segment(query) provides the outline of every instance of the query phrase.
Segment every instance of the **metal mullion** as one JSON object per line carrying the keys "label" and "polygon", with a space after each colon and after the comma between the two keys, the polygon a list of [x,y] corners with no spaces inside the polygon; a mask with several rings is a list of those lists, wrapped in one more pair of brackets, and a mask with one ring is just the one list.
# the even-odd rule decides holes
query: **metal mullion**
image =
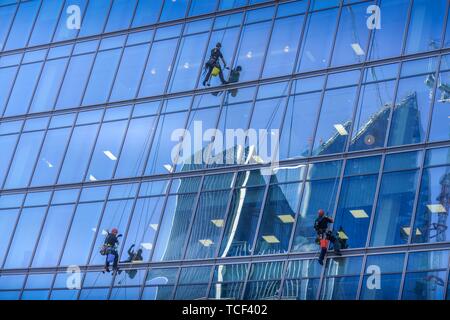
{"label": "metal mullion", "polygon": [[426,143],[430,140],[430,136],[433,118],[434,110],[437,103],[436,99],[437,95],[437,84],[439,80],[441,74],[440,69],[443,57],[442,55],[441,55],[437,63],[435,75],[436,80],[433,86],[432,96],[430,100],[430,108],[428,118],[427,128],[424,139],[424,143]]}
{"label": "metal mullion", "polygon": [[[41,1],[38,8],[35,16],[27,39],[23,48],[18,48],[21,49],[26,50],[28,47],[28,45],[35,27],[39,14],[42,8],[43,1]],[[8,39],[10,34],[8,32]],[[20,3],[19,4],[20,6]],[[6,46],[6,43],[5,44]]]}
{"label": "metal mullion", "polygon": [[237,171],[232,174],[234,175],[232,184],[230,188],[230,193],[226,208],[224,219],[223,227],[219,237],[218,244],[218,245],[215,251],[213,258],[218,258],[222,244],[225,234],[226,226],[231,214],[230,211],[232,202],[234,195],[238,175]]}
{"label": "metal mullion", "polygon": [[269,190],[271,186],[269,182],[268,182],[265,187],[263,198],[261,203],[261,207],[259,212],[257,225],[256,226],[254,239],[253,237],[251,246],[252,244],[250,255],[251,257],[255,256],[256,243],[258,242],[259,236],[259,231],[262,220],[264,214],[264,210],[266,206],[266,203],[268,199]]}
{"label": "metal mullion", "polygon": [[307,158],[311,158],[314,157],[313,152],[313,151],[315,144],[315,138],[317,134],[318,129],[321,116],[322,109],[324,100],[327,93],[327,86],[329,74],[324,74],[325,77],[322,90],[318,105],[316,118],[314,124],[314,128],[311,135],[311,140],[310,149],[308,152]]}
{"label": "metal mullion", "polygon": [[[239,300],[243,300],[245,296],[245,293],[247,288],[247,284],[248,284],[252,266],[252,264],[251,260],[244,263],[242,264],[247,264],[247,268],[245,277],[243,281],[238,281],[238,283],[242,283],[243,284],[241,296],[240,295]],[[251,283],[251,280],[250,281]]]}
{"label": "metal mullion", "polygon": [[404,260],[404,263],[401,275],[401,280],[400,282],[398,295],[397,300],[402,300],[403,290],[404,285],[406,276],[407,266],[409,259],[409,250],[403,253],[405,254]]}
{"label": "metal mullion", "polygon": [[195,199],[193,203],[192,212],[190,216],[191,218],[186,234],[185,241],[186,241],[181,252],[181,256],[180,260],[184,260],[186,255],[187,249],[188,251],[190,237],[197,212],[199,209],[200,197],[202,193],[201,189],[203,185],[205,177],[204,175],[203,175],[199,184],[200,185],[198,190],[197,191]]}
{"label": "metal mullion", "polygon": [[174,300],[177,292],[178,291],[178,287],[182,269],[183,269],[182,265],[181,264],[178,268],[177,273],[173,286],[173,290],[171,300]]}
{"label": "metal mullion", "polygon": [[0,266],[0,270],[3,270],[5,266],[13,240],[14,239],[18,224],[22,215],[22,212],[24,208],[24,204],[27,196],[27,194],[24,194],[24,196],[20,206],[20,207],[16,209],[19,209],[15,223],[9,239],[7,247],[5,251],[4,258],[4,259],[1,265]]}
{"label": "metal mullion", "polygon": [[[351,123],[351,125],[345,147],[344,148],[344,152],[348,152],[350,148],[352,141],[353,132],[359,128],[355,127],[355,120],[358,113],[360,102],[362,103],[362,95],[361,97],[362,88],[365,87],[366,83],[364,83],[364,75],[367,69],[367,68],[363,67],[359,70],[361,71],[360,77],[355,95],[355,101]],[[369,29],[368,40],[365,50],[366,54],[365,58],[364,63],[369,59],[369,51],[371,47],[372,38],[374,34],[373,29]],[[371,0],[375,5],[379,6],[381,0]],[[381,81],[376,83],[382,83]]]}
{"label": "metal mullion", "polygon": [[[222,229],[220,232],[217,244],[217,247],[214,252],[213,258],[217,257],[220,251],[221,245],[223,238],[229,210],[231,205],[233,195],[234,185],[237,179],[237,174],[233,173],[234,177],[233,178],[232,187],[231,185],[230,189],[222,190],[206,191],[209,192],[224,192],[228,191],[228,198],[225,212],[223,220],[224,220]],[[189,234],[189,238],[187,238],[187,244],[191,238],[192,234]],[[184,256],[183,255],[184,260],[186,258],[187,250]],[[193,218],[192,224],[194,223],[194,219]],[[202,190],[200,190],[200,193],[202,193]]]}
{"label": "metal mullion", "polygon": [[378,207],[381,187],[383,178],[384,178],[384,169],[386,158],[386,154],[384,153],[382,154],[381,155],[381,160],[377,177],[377,183],[376,185],[374,197],[372,203],[372,207],[370,217],[369,225],[367,230],[367,234],[365,247],[369,247],[371,239],[375,217],[376,212]]}
{"label": "metal mullion", "polygon": [[[214,264],[211,267],[210,276],[208,282],[206,291],[205,300],[209,300],[209,295],[211,288],[214,276],[214,273],[217,266],[218,265]],[[218,2],[219,4],[219,1]]]}
{"label": "metal mullion", "polygon": [[[26,115],[30,114],[32,104],[38,87],[45,67],[47,63],[48,56],[50,51],[50,47],[49,49],[48,47],[44,58],[42,61],[42,66],[35,86],[26,112]],[[61,15],[65,5],[65,0],[63,0],[63,4],[60,11],[59,15]],[[56,26],[51,37],[52,40],[56,32],[58,25],[56,25]],[[33,32],[30,33],[30,39],[28,40],[31,40],[31,36]],[[27,52],[22,53],[25,55],[26,53]]]}
{"label": "metal mullion", "polygon": [[309,165],[305,164],[303,176],[300,181],[296,182],[302,184],[301,190],[299,194],[299,202],[296,209],[295,214],[295,220],[293,224],[289,242],[287,250],[287,254],[291,253],[292,251],[293,242],[296,231],[296,229],[298,222],[298,217],[299,217],[302,204],[303,200],[303,196],[305,191],[306,186],[305,188],[306,183],[310,180],[307,179],[307,175],[310,169]]}
{"label": "metal mullion", "polygon": [[422,153],[422,157],[420,165],[418,172],[417,183],[414,199],[413,207],[411,212],[410,225],[409,224],[410,232],[407,242],[405,242],[409,245],[413,244],[412,241],[412,237],[414,233],[414,230],[413,230],[416,218],[418,207],[418,206],[420,199],[420,193],[422,186],[424,182],[423,179],[423,175],[426,169],[424,168],[425,166],[426,156],[427,152],[425,151],[423,152]]}
{"label": "metal mullion", "polygon": [[[4,42],[2,46],[0,46],[0,53],[3,53],[3,50],[6,46],[10,34],[19,10],[20,4],[20,2],[18,2],[14,5],[16,5],[15,11],[13,15],[12,16],[11,22],[8,28],[8,30],[6,34],[7,35],[4,40]],[[2,54],[0,56],[1,57],[4,55]]]}
{"label": "metal mullion", "polygon": [[393,119],[394,114],[394,110],[396,106],[397,102],[397,96],[400,83],[402,79],[401,75],[403,64],[401,60],[398,64],[398,70],[397,77],[395,81],[394,93],[392,101],[392,106],[391,104],[387,122],[385,140],[383,146],[384,149],[388,148],[388,146]]}
{"label": "metal mullion", "polygon": [[[51,205],[54,193],[53,191],[47,203],[47,207],[44,215],[36,242],[34,246],[30,261],[28,265],[28,269],[31,269],[39,243],[42,237],[42,232],[44,228],[48,215]],[[26,275],[25,279],[20,296],[19,295],[19,299],[20,301],[23,295],[23,291],[25,290],[25,286],[28,279],[30,273],[28,272]],[[47,301],[50,297],[51,288],[48,288],[49,292],[47,296]]]}
{"label": "metal mullion", "polygon": [[[344,175],[347,162],[347,159],[343,159],[342,162],[337,191],[336,190],[335,202],[333,210],[332,218],[335,219],[336,214],[339,203],[339,200],[345,174]],[[322,269],[318,286],[318,292],[317,290],[316,300],[320,300],[320,296],[323,288],[322,287],[324,280],[325,276],[325,272],[327,265],[327,259],[328,261],[327,257],[324,261],[325,262],[322,268]],[[334,229],[334,224],[333,227]]]}
{"label": "metal mullion", "polygon": [[[130,214],[124,234],[124,238],[122,242],[123,244],[121,249],[119,250],[118,254],[119,266],[120,264],[120,258],[123,253],[124,250],[124,246],[128,237],[128,234],[131,223],[134,215],[134,211],[136,207],[138,201],[139,195],[139,193],[141,189],[142,183],[139,183],[138,187],[136,191],[136,195],[132,198],[131,198],[133,202],[132,206],[130,210]],[[117,272],[116,274],[113,274],[112,284],[111,284],[109,293],[108,294],[108,301],[111,297],[111,296],[114,285],[115,280],[117,276]],[[144,284],[145,282],[145,277],[144,279]],[[128,199],[127,202],[131,199]],[[111,188],[112,190],[112,185]],[[144,233],[145,235],[145,230]]]}
{"label": "metal mullion", "polygon": [[364,281],[363,281],[366,268],[367,258],[367,254],[364,254],[362,257],[361,272],[360,270],[359,281],[356,296],[355,300],[360,300],[361,293],[362,289],[362,284],[363,286]]}
{"label": "metal mullion", "polygon": [[[303,1],[307,1],[307,3],[305,11],[303,14],[304,16],[302,25],[302,29],[300,33],[299,43],[298,44],[297,49],[296,56],[294,60],[294,64],[292,70],[292,71],[288,74],[292,76],[297,73],[298,69],[298,65],[301,58],[302,46],[304,43],[306,33],[307,22],[309,22],[311,13],[310,12],[311,0],[305,0]],[[294,77],[293,80],[291,81],[294,81]]]}
{"label": "metal mullion", "polygon": [[[91,265],[90,260],[91,260],[97,237],[100,233],[100,228],[108,202],[108,200],[112,187],[113,186],[109,186],[108,190],[103,201],[102,200],[103,203],[101,211],[96,227],[96,231],[94,236],[93,239],[86,262],[86,267],[92,266]],[[88,270],[85,270],[85,275],[81,281],[80,286],[80,291],[78,295],[77,299],[79,299]],[[81,189],[80,192],[80,196],[81,198],[82,191]],[[76,213],[76,209],[74,212],[74,217]],[[79,198],[77,203],[79,204]],[[69,231],[68,235],[70,233],[70,229]]]}
{"label": "metal mullion", "polygon": [[[159,231],[161,226],[168,200],[173,180],[169,179],[167,184],[167,188],[164,195],[163,204],[162,204],[160,217],[158,221],[158,227],[156,231],[154,236],[153,243],[154,243],[152,251],[150,252],[148,262],[151,263],[156,245],[157,238],[159,234]],[[145,289],[146,285],[145,284],[148,276],[149,270],[153,267],[149,266],[148,266],[145,274],[141,292],[140,293],[140,298],[142,299],[143,292]]]}
{"label": "metal mullion", "polygon": [[[214,24],[216,20],[217,17],[213,17],[210,19],[213,19],[212,23],[211,28],[208,33],[209,33],[206,43],[203,56],[200,61],[201,62],[199,71],[196,79],[194,88],[191,90],[194,90],[198,88],[201,77],[204,64],[207,56],[208,50],[208,46],[211,40],[213,32],[214,32]],[[193,35],[199,34],[206,33],[204,32],[198,32],[200,33],[196,33]],[[219,1],[217,1],[217,4],[219,4]],[[224,29],[224,32],[226,32],[226,29]],[[182,38],[185,35],[181,35]],[[190,34],[191,36],[194,34]]]}
{"label": "metal mullion", "polygon": [[[179,52],[183,37],[184,32],[186,28],[187,19],[186,16],[187,12],[180,23],[181,24],[182,22],[182,27],[180,31],[180,35],[178,38],[177,45],[174,51],[174,56],[172,60],[172,62],[170,66],[170,70],[167,78],[165,87],[162,93],[163,94],[167,94],[170,87],[172,77],[177,63],[178,57]],[[187,8],[189,8],[192,1],[193,0],[188,0]]]}
{"label": "metal mullion", "polygon": [[409,5],[407,14],[406,18],[405,23],[404,37],[401,51],[399,56],[404,56],[406,52],[406,47],[408,38],[409,38],[411,22],[412,18],[412,13],[414,6],[414,0],[410,0],[410,4]]}
{"label": "metal mullion", "polygon": [[336,27],[334,31],[333,40],[328,58],[328,62],[326,68],[327,69],[331,68],[332,62],[334,56],[334,52],[336,45],[337,40],[340,27],[341,20],[343,8],[343,1],[339,1],[339,5],[336,7],[328,8],[324,8],[323,11],[328,10],[332,11],[333,10],[337,9],[337,16],[336,21],[335,23]]}
{"label": "metal mullion", "polygon": [[[259,79],[263,78],[263,73],[266,62],[268,55],[269,50],[272,39],[275,24],[278,11],[279,3],[274,1],[273,5],[274,7],[274,11],[273,16],[271,21],[270,32],[268,36],[267,43],[265,48],[263,57],[261,65],[257,79]],[[261,23],[267,22],[270,20],[265,21],[265,20]]]}

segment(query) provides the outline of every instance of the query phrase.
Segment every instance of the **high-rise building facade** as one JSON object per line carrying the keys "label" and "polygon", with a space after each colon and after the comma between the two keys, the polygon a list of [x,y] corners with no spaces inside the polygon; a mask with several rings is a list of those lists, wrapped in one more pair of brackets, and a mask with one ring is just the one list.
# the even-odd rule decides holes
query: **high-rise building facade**
{"label": "high-rise building facade", "polygon": [[[0,299],[362,299],[449,299],[450,224],[450,1],[444,0],[67,0],[0,0]],[[344,245],[341,257],[330,248],[323,267],[317,261],[319,250],[313,223],[320,208],[334,219],[333,229]],[[105,237],[112,228],[119,229],[119,273],[103,273],[105,257],[99,253]],[[203,85],[210,53],[219,41],[225,64],[219,61],[227,84],[221,85],[218,75]],[[269,141],[270,153],[261,146],[261,140]]]}

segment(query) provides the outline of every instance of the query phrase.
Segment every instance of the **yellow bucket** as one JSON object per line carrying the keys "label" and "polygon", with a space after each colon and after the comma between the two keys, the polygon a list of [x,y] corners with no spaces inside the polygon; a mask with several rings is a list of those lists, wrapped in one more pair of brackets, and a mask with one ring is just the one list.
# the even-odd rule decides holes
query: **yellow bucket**
{"label": "yellow bucket", "polygon": [[220,69],[216,67],[214,67],[211,74],[213,75],[211,76],[218,76],[220,72]]}

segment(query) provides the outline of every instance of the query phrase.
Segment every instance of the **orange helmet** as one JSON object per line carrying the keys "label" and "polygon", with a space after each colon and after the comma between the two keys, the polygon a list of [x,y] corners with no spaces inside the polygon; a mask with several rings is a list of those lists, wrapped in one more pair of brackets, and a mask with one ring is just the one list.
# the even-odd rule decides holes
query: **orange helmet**
{"label": "orange helmet", "polygon": [[118,233],[118,229],[117,228],[113,228],[111,231],[112,234],[117,235]]}
{"label": "orange helmet", "polygon": [[325,213],[323,209],[319,209],[318,212],[318,214],[320,217],[324,215]]}

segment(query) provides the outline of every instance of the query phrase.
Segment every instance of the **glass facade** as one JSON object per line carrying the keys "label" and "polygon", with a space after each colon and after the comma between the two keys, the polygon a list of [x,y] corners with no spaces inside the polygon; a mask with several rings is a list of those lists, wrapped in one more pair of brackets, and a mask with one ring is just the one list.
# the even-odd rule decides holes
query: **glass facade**
{"label": "glass facade", "polygon": [[[62,300],[263,299],[338,299],[449,300],[450,233],[449,228],[450,191],[450,0],[278,0],[0,0],[0,299]],[[330,251],[323,267],[316,262],[319,248],[315,243],[314,218],[319,207],[335,218],[334,228],[348,243],[341,258]],[[279,163],[268,172],[269,160],[255,153],[250,139],[228,141],[218,133],[228,130],[279,130]],[[203,87],[204,66],[215,43],[221,42],[223,56],[231,69],[241,66],[240,81],[222,87],[215,76],[210,87]],[[120,274],[102,273],[105,258],[99,252],[107,230],[116,227],[122,235],[119,248]],[[180,152],[199,122],[210,135]],[[142,260],[130,262],[130,248],[142,249]],[[381,28],[370,24],[374,8],[379,8]],[[172,139],[177,129],[185,129],[179,139]]]}

